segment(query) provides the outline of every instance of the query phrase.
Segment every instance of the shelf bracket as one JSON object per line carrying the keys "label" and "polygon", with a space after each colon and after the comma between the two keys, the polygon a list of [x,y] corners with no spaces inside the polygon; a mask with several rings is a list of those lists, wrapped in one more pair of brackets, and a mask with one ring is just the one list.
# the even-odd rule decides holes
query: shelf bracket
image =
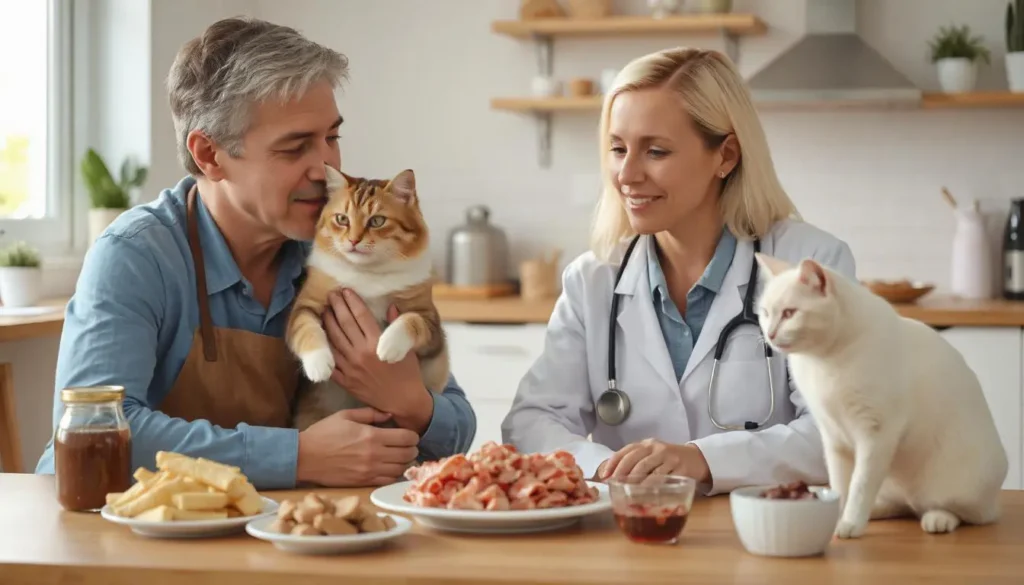
{"label": "shelf bracket", "polygon": [[545,35],[535,35],[534,38],[537,60],[538,74],[542,76],[549,77],[553,76],[553,37]]}
{"label": "shelf bracket", "polygon": [[720,34],[724,44],[725,53],[734,64],[738,65],[739,63],[738,36],[733,33],[727,28],[720,28]]}
{"label": "shelf bracket", "polygon": [[550,168],[552,160],[552,112],[536,112],[537,139],[538,153],[538,163],[541,168]]}

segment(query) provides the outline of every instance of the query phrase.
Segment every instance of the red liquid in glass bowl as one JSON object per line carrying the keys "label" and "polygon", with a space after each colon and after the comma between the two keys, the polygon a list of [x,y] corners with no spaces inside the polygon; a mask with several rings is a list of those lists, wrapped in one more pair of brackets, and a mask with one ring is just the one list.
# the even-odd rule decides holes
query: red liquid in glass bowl
{"label": "red liquid in glass bowl", "polygon": [[615,517],[617,525],[630,540],[641,543],[675,543],[686,524],[689,510],[682,506],[667,506],[631,504],[615,511]]}

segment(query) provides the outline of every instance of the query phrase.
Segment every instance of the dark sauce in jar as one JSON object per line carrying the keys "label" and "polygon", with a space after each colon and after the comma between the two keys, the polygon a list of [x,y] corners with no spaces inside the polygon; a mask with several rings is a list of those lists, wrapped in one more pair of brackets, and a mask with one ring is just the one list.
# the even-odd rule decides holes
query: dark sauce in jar
{"label": "dark sauce in jar", "polygon": [[85,428],[73,430],[60,430],[54,440],[54,453],[57,497],[61,505],[68,511],[97,511],[105,505],[107,493],[125,492],[131,485],[131,441],[129,429],[106,429]]}
{"label": "dark sauce in jar", "polygon": [[646,506],[632,505],[622,512],[616,510],[615,518],[619,527],[630,540],[641,543],[675,543],[686,524],[688,517],[687,511],[681,506],[673,507],[654,507],[648,510]]}

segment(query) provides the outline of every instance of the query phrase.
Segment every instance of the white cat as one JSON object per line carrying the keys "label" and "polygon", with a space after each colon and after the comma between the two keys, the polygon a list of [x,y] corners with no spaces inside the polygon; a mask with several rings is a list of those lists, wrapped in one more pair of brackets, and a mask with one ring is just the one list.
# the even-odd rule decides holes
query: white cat
{"label": "white cat", "polygon": [[920,518],[922,529],[928,533],[953,532],[961,523],[984,524],[995,522],[1000,514],[998,497],[1008,470],[1008,461],[978,379],[959,352],[928,325],[900,316],[886,300],[872,293],[869,289],[808,258],[796,266],[759,253],[756,258],[768,278],[759,301],[759,319],[764,336],[773,348],[788,355],[791,374],[820,430],[831,488],[840,493],[843,509],[835,534],[842,539],[862,536],[869,520],[913,515]]}

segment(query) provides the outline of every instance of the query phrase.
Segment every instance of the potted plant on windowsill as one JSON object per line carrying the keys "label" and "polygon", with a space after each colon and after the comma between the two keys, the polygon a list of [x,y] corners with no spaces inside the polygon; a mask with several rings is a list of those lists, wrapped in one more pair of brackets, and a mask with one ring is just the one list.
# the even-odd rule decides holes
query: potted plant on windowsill
{"label": "potted plant on windowsill", "polygon": [[1006,21],[1006,43],[1007,47],[1006,64],[1007,81],[1011,92],[1024,92],[1024,0],[1013,0],[1007,4]]}
{"label": "potted plant on windowsill", "polygon": [[42,279],[41,259],[38,251],[24,242],[17,242],[0,251],[0,302],[7,307],[27,307],[35,305],[41,299]]}
{"label": "potted plant on windowsill", "polygon": [[136,165],[130,158],[124,161],[120,170],[120,181],[115,181],[102,157],[94,150],[89,148],[81,163],[82,176],[90,197],[91,207],[89,211],[89,234],[90,242],[95,241],[112,222],[122,213],[131,207],[131,191],[144,183],[147,177],[148,167]]}
{"label": "potted plant on windowsill", "polygon": [[982,36],[972,36],[968,25],[942,27],[930,43],[931,61],[937,65],[938,77],[942,90],[947,93],[963,93],[973,91],[976,83],[978,61],[990,63],[991,56],[989,50],[984,46]]}

